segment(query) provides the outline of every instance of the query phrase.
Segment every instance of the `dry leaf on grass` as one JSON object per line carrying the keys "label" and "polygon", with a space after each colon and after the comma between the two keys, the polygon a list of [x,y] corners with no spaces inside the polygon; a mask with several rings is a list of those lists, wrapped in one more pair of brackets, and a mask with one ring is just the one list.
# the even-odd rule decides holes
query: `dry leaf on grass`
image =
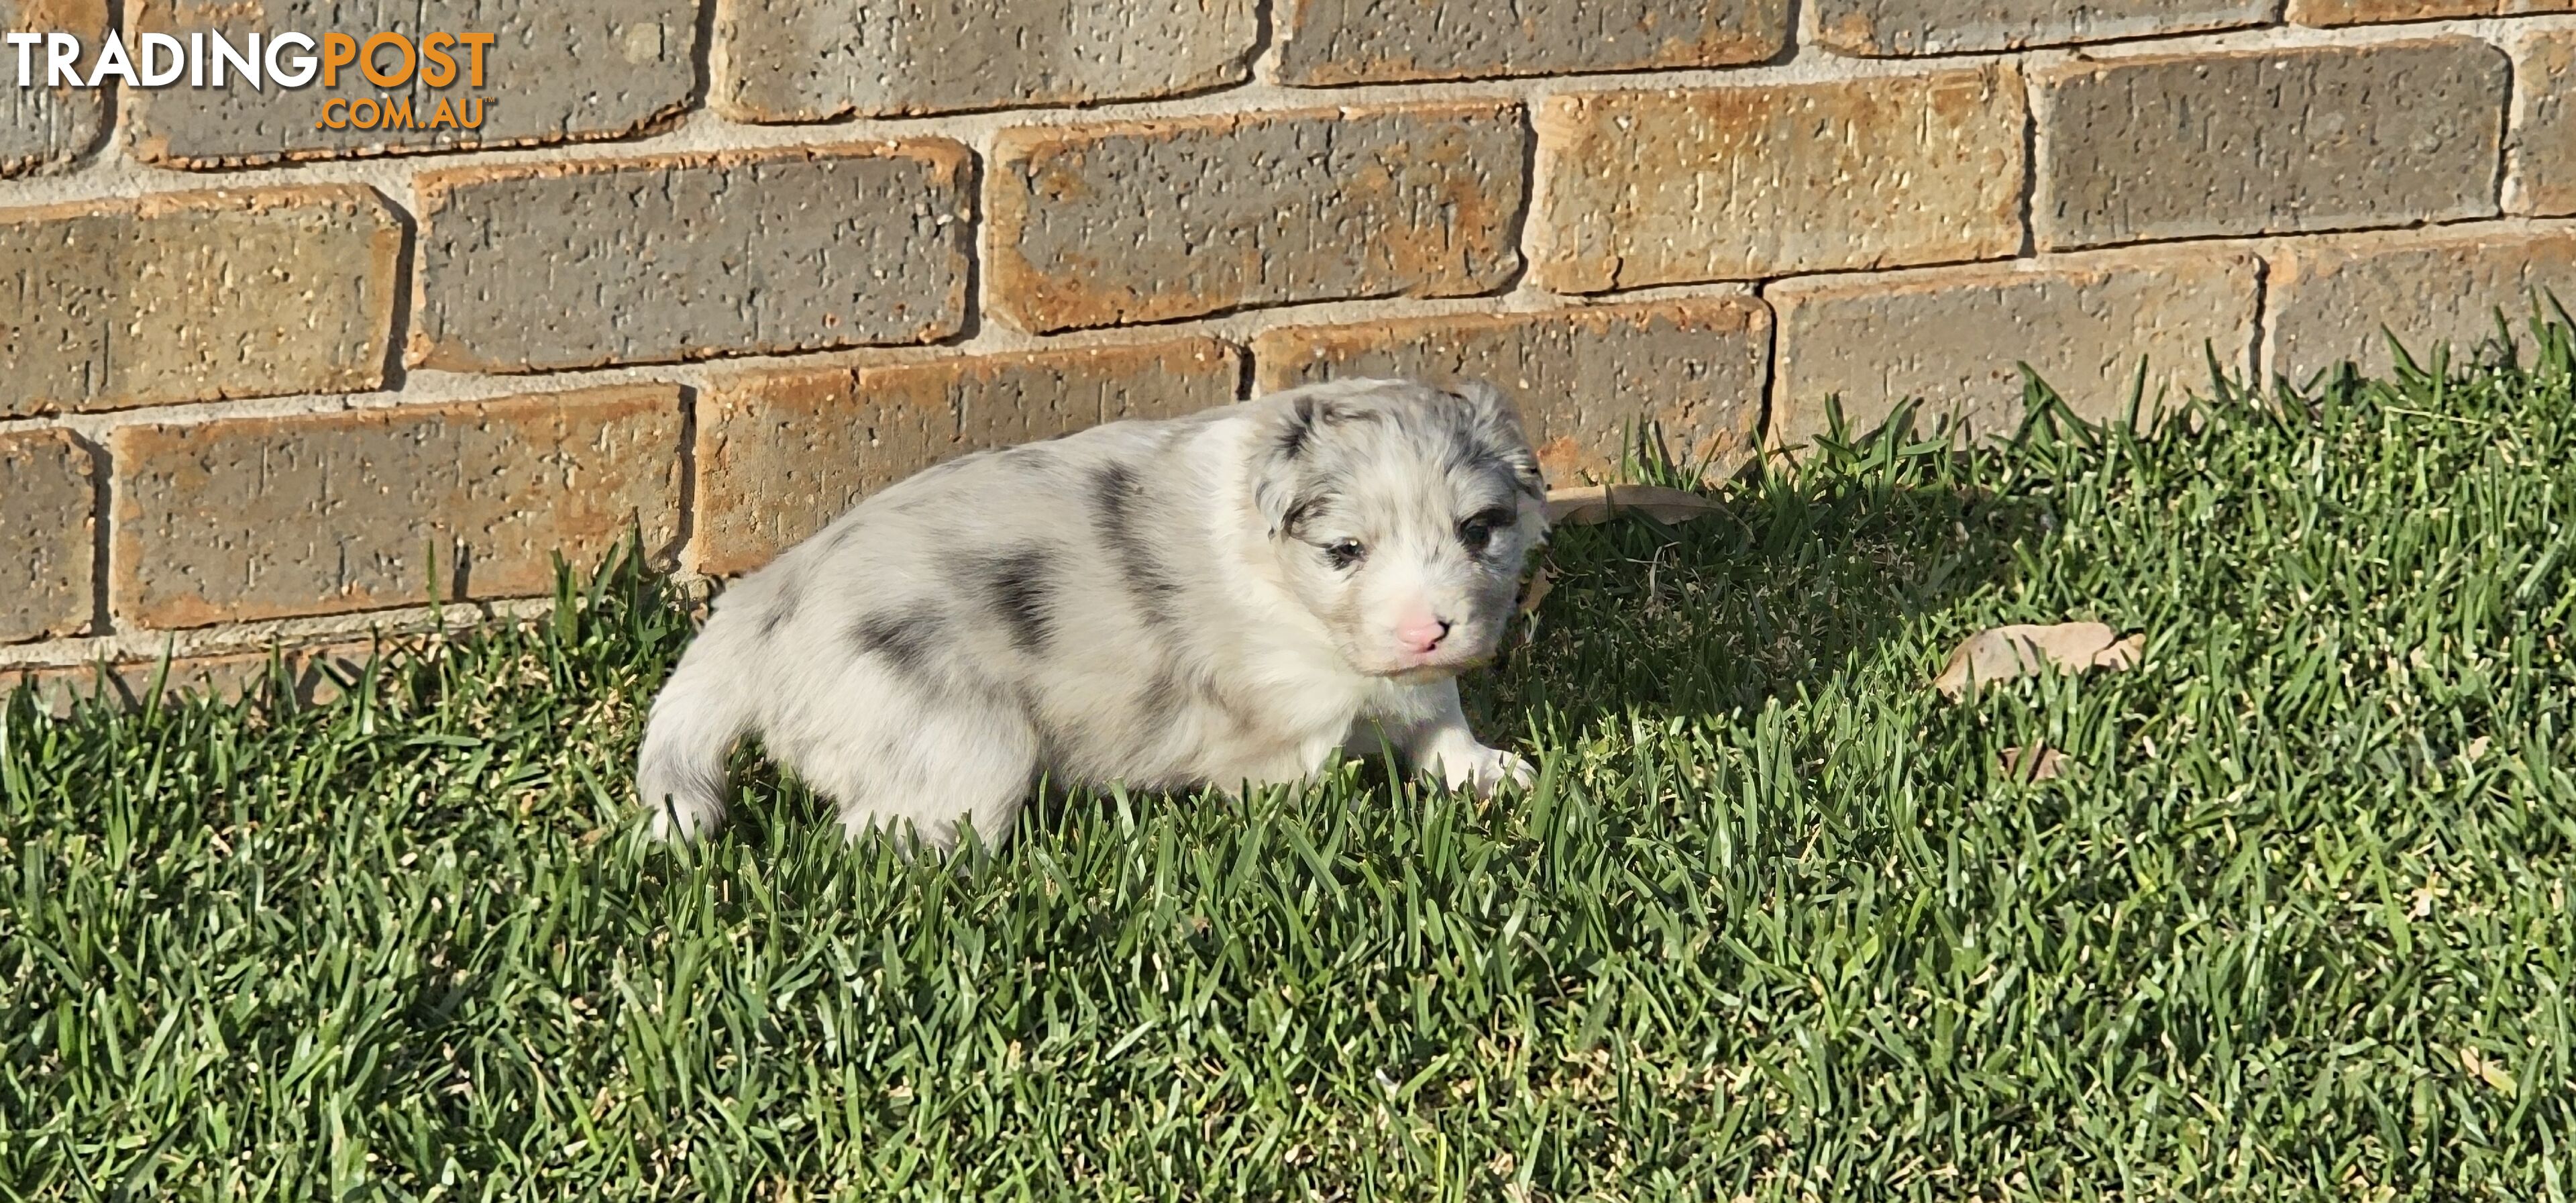
{"label": "dry leaf on grass", "polygon": [[2008,777],[2025,782],[2032,782],[2056,779],[2064,770],[2064,757],[2058,750],[2044,746],[2030,748],[2010,747],[2002,751],[2000,767]]}
{"label": "dry leaf on grass", "polygon": [[1533,639],[1539,619],[1537,609],[1553,587],[1552,576],[1547,565],[1542,561],[1525,586],[1518,607],[1521,616],[1520,641],[1524,646]]}
{"label": "dry leaf on grass", "polygon": [[1710,499],[1682,490],[1652,486],[1621,484],[1550,490],[1545,500],[1551,524],[1599,524],[1620,510],[1640,511],[1666,523],[1682,522],[1718,511],[1718,505]]}
{"label": "dry leaf on grass", "polygon": [[1954,651],[1933,686],[1954,699],[1980,685],[2038,674],[2044,666],[2053,664],[2066,671],[2079,672],[2094,668],[2123,670],[2134,666],[2143,652],[2144,634],[2119,638],[2113,629],[2101,623],[2069,623],[2053,625],[2011,625],[1988,629],[1966,639]]}
{"label": "dry leaf on grass", "polygon": [[2435,871],[2428,878],[2424,885],[2413,891],[2408,912],[2408,919],[2419,920],[2429,916],[2437,900],[2446,893],[2441,884],[2439,872]]}
{"label": "dry leaf on grass", "polygon": [[2459,1049],[2459,1058],[2464,1069],[2493,1088],[2510,1096],[2517,1094],[2517,1082],[2506,1069],[2485,1059],[2475,1047],[2464,1046]]}
{"label": "dry leaf on grass", "polygon": [[1526,584],[1518,604],[1519,612],[1526,616],[1534,613],[1553,587],[1551,574],[1547,565],[1543,562],[1537,568]]}

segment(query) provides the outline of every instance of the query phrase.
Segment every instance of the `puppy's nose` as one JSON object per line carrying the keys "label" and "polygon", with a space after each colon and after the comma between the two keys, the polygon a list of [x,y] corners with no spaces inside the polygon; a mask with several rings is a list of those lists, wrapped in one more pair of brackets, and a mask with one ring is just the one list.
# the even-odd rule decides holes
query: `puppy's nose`
{"label": "puppy's nose", "polygon": [[1426,614],[1401,624],[1394,633],[1406,651],[1415,654],[1426,654],[1436,649],[1451,628],[1451,623]]}

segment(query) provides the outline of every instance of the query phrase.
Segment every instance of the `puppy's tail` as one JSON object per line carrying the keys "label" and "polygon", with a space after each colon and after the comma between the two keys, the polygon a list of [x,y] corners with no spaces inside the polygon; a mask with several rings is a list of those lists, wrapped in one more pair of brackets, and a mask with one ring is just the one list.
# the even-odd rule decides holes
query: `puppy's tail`
{"label": "puppy's tail", "polygon": [[690,838],[716,827],[725,815],[726,757],[751,723],[750,709],[713,666],[709,656],[686,655],[652,706],[639,757],[637,780],[639,796],[653,813],[652,830],[657,838]]}

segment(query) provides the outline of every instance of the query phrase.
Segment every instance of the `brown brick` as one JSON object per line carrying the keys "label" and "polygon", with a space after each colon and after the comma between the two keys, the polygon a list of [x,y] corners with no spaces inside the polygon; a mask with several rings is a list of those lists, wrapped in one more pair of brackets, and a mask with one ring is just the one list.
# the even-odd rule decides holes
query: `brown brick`
{"label": "brown brick", "polygon": [[2078,6],[2046,0],[1818,0],[1819,41],[1831,50],[1858,56],[1904,56],[2004,50],[2022,47],[2070,44],[2240,27],[2268,22],[2273,8],[2270,0],[2186,0],[2180,4],[2155,0],[2099,0]]}
{"label": "brown brick", "polygon": [[[181,37],[217,30],[238,46],[251,36],[297,31],[317,39],[332,31],[359,38],[390,31],[417,38],[433,33],[493,33],[480,88],[472,83],[468,49],[451,49],[460,71],[449,87],[432,89],[417,78],[398,88],[379,87],[354,67],[336,70],[336,87],[315,80],[300,88],[187,87],[129,90],[134,153],[146,161],[181,167],[237,166],[293,159],[551,143],[625,136],[664,127],[686,109],[695,86],[696,0],[559,0],[543,4],[494,4],[473,0],[426,0],[418,4],[353,5],[341,0],[267,0],[248,6],[198,0],[136,0],[133,28]],[[336,98],[408,103],[423,127],[431,124],[442,101],[463,107],[459,120],[479,119],[479,128],[325,129],[326,102]],[[379,62],[388,69],[399,65],[399,53],[383,48]]]}
{"label": "brown brick", "polygon": [[1180,95],[1242,82],[1260,30],[1253,0],[937,0],[897,5],[851,0],[717,0],[712,90],[716,107],[730,119],[761,122],[807,122],[846,116],[890,116]]}
{"label": "brown brick", "polygon": [[2455,18],[2468,18],[2576,11],[2576,0],[2288,0],[2287,15],[2292,23],[2314,26],[2339,26]]}
{"label": "brown brick", "polygon": [[1941,269],[1878,277],[1842,277],[1780,282],[1766,289],[1781,328],[1772,393],[1772,445],[1794,449],[1829,429],[1828,398],[1839,397],[1850,433],[1867,433],[1909,398],[1923,402],[1916,426],[1927,431],[1938,414],[1953,415],[1969,437],[2010,435],[2024,418],[2024,383],[2016,361],[2025,362],[2082,417],[2113,422],[2123,415],[2142,356],[2149,372],[2145,409],[2207,387],[2210,357],[2241,381],[2251,374],[2258,273],[2254,258],[2237,252],[2159,251],[2092,255],[2008,266]]}
{"label": "brown brick", "polygon": [[2516,108],[2506,200],[2513,212],[2538,215],[2576,215],[2576,29],[2560,29],[2532,36],[2519,45],[2516,57]]}
{"label": "brown brick", "polygon": [[1522,168],[1527,136],[1515,105],[1478,102],[1282,112],[1082,127],[1003,130],[991,174],[991,304],[1016,324],[1036,332],[1197,316],[1236,308],[1337,298],[1470,295],[1500,288],[1520,269],[1515,227],[1526,194]]}
{"label": "brown brick", "polygon": [[[99,141],[106,115],[106,89],[18,87],[15,49],[0,47],[0,87],[0,177],[61,170]],[[109,26],[108,0],[0,0],[0,32],[71,33],[94,51]],[[33,82],[41,86],[46,66],[41,47],[32,55]]]}
{"label": "brown brick", "polygon": [[69,714],[76,699],[96,693],[98,670],[94,667],[0,665],[0,706],[13,705],[16,695],[23,689],[33,690],[38,710],[59,717]]}
{"label": "brown brick", "polygon": [[404,233],[390,209],[370,190],[352,185],[188,193],[0,212],[0,296],[42,298],[42,302],[0,311],[0,418],[58,410],[82,411],[227,398],[373,389],[383,382]]}
{"label": "brown brick", "polygon": [[677,464],[682,415],[675,386],[635,385],[479,402],[118,429],[110,446],[117,476],[111,592],[115,613],[148,626],[171,627],[426,603],[430,598],[478,600],[543,593],[552,586],[551,553],[578,564],[605,554],[639,526],[647,550],[665,548],[677,530]]}
{"label": "brown brick", "polygon": [[2265,373],[2301,381],[2348,358],[2375,373],[2391,365],[2383,329],[2395,335],[2419,364],[2428,362],[2436,343],[2448,343],[2461,359],[2496,332],[2496,313],[2500,308],[2509,331],[2529,350],[2528,322],[2534,302],[2549,294],[2576,311],[2576,229],[2541,232],[2486,232],[2467,234],[2390,233],[2284,243],[2268,251]]}
{"label": "brown brick", "polygon": [[95,480],[92,454],[64,430],[41,430],[0,437],[0,643],[83,632],[90,624],[93,606]]}
{"label": "brown brick", "polygon": [[2081,247],[2186,237],[2359,228],[2486,216],[2497,212],[2496,180],[2508,82],[2504,53],[2482,41],[2455,38],[2382,44],[2201,55],[2163,55],[2081,62],[2038,74],[2041,156],[2032,213],[2042,247]]}
{"label": "brown brick", "polygon": [[1265,392],[1332,377],[1403,376],[1445,384],[1474,378],[1509,389],[1551,479],[1561,484],[1613,477],[1631,446],[1632,427],[1645,422],[1658,423],[1671,456],[1720,476],[1734,472],[1758,446],[1771,323],[1768,308],[1751,297],[1726,297],[1565,309],[1553,312],[1407,319],[1345,326],[1291,327],[1266,331],[1252,344],[1258,388]]}
{"label": "brown brick", "polygon": [[1646,286],[2009,256],[2020,248],[2025,110],[2021,78],[2008,68],[1810,84],[1572,94],[1550,98],[1538,117],[1543,205],[1539,279],[1557,292],[1589,293]]}
{"label": "brown brick", "polygon": [[520,372],[937,340],[962,329],[967,301],[971,202],[966,192],[971,156],[955,142],[923,142],[522,165],[422,173],[422,251],[411,362],[446,370]]}
{"label": "brown brick", "polygon": [[[96,696],[102,691],[101,665],[90,664],[64,666],[0,665],[0,706],[14,705],[14,699],[21,690],[33,690],[37,710],[58,717],[68,716],[78,700]],[[119,666],[106,666],[104,688],[123,698],[132,696]]]}
{"label": "brown brick", "polygon": [[695,464],[697,506],[690,558],[693,570],[718,576],[746,572],[812,534],[864,497],[945,459],[970,451],[1026,442],[1122,418],[1172,416],[1232,402],[1240,379],[1240,352],[1214,339],[1187,339],[1161,343],[969,357],[847,368],[744,372],[709,389],[700,399]]}
{"label": "brown brick", "polygon": [[298,648],[173,658],[39,667],[0,666],[0,705],[22,686],[34,689],[39,708],[58,716],[68,714],[77,701],[105,696],[121,706],[134,707],[156,697],[166,701],[207,697],[228,703],[248,696],[270,698],[272,687],[280,687],[304,704],[324,704],[344,694],[343,681],[356,681],[378,649],[372,643],[348,643],[316,648]]}
{"label": "brown brick", "polygon": [[1284,6],[1280,76],[1287,84],[1320,85],[1723,66],[1766,61],[1785,50],[1789,35],[1788,0],[1479,0],[1434,4],[1397,0],[1304,0]]}

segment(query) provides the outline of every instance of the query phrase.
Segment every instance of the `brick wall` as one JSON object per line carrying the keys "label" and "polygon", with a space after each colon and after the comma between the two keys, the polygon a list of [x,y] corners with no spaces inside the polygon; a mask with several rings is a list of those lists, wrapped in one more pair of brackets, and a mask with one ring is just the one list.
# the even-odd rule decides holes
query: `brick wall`
{"label": "brick wall", "polygon": [[[2017,420],[2024,360],[2090,413],[2114,413],[2140,360],[2159,388],[2196,385],[2211,354],[2231,372],[2303,376],[2348,356],[2378,366],[2381,322],[2409,340],[2474,339],[2544,285],[2576,301],[2576,0],[1808,0],[931,0],[589,0],[498,6],[432,0],[392,27],[495,33],[482,127],[394,133],[321,127],[325,96],[386,97],[351,71],[332,89],[15,90],[0,82],[0,681],[106,658],[130,689],[169,651],[187,682],[235,686],[264,670],[271,642],[312,647],[290,669],[331,660],[370,630],[466,619],[536,607],[555,552],[593,560],[631,528],[684,574],[740,573],[872,489],[957,452],[1130,415],[1170,414],[1337,372],[1489,375],[1517,389],[1560,478],[1605,469],[1625,423],[1649,417],[1718,469],[1813,436],[1829,395],[1864,420],[1916,395],[1990,432]],[[0,29],[129,34],[335,29],[332,0],[0,0]]]}

